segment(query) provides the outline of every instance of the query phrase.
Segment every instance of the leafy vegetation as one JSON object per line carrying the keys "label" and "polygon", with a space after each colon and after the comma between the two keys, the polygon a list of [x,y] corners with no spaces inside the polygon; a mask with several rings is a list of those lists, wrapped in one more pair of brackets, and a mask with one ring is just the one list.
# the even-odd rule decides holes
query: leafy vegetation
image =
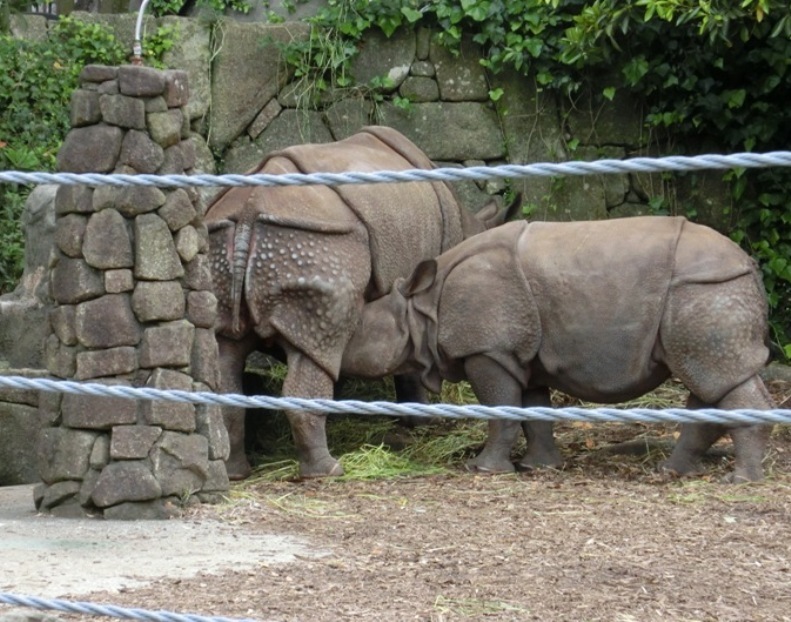
{"label": "leafy vegetation", "polygon": [[[0,170],[53,171],[58,150],[70,126],[69,116],[71,95],[78,85],[79,73],[85,65],[93,63],[116,65],[125,63],[128,53],[109,30],[103,26],[65,17],[53,23],[46,41],[32,41],[16,39],[6,35],[0,35]],[[19,219],[30,188],[5,184],[0,187],[0,294],[13,288],[21,275],[24,243]],[[173,45],[173,30],[161,29],[147,39],[147,63],[155,65],[163,53]]]}
{"label": "leafy vegetation", "polygon": [[[791,5],[781,0],[706,0],[432,0],[329,0],[323,10],[310,20],[313,27],[310,39],[287,48],[287,58],[299,76],[318,91],[355,85],[348,68],[366,31],[377,28],[389,36],[399,27],[427,27],[433,29],[442,43],[455,50],[466,36],[482,46],[484,66],[495,73],[509,68],[533,77],[540,86],[568,97],[587,91],[600,100],[612,100],[622,92],[643,103],[648,112],[644,123],[653,134],[671,137],[678,153],[765,151],[788,149],[791,144],[791,108],[787,104],[791,90]],[[776,169],[727,172],[733,198],[730,228],[733,238],[751,252],[761,263],[772,310],[773,338],[791,359],[791,171]],[[675,208],[686,214],[684,205]],[[491,93],[496,100],[503,94]]]}
{"label": "leafy vegetation", "polygon": [[[232,11],[243,14],[248,14],[255,4],[249,0],[198,0],[193,4],[200,9],[207,9],[216,14],[221,15],[228,11]],[[152,0],[149,5],[151,14],[156,16],[175,15],[182,14],[183,10],[192,3],[187,0]],[[268,0],[259,0],[259,3],[268,6]]]}
{"label": "leafy vegetation", "polygon": [[[124,62],[125,52],[112,35],[98,25],[89,25],[66,17],[56,22],[47,41],[26,41],[0,35],[0,169],[30,171],[54,169],[57,151],[69,127],[70,96],[77,86],[79,73],[85,64],[94,62],[113,64]],[[24,239],[19,220],[29,188],[4,184],[0,189],[0,241],[0,292],[10,291],[19,279],[23,264]]]}

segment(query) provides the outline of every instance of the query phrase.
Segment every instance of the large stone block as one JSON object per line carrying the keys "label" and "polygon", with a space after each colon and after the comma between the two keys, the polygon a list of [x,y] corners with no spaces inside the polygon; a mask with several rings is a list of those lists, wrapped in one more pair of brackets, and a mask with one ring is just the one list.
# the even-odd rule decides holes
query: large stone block
{"label": "large stone block", "polygon": [[157,174],[166,175],[171,174],[176,175],[180,175],[193,168],[195,164],[195,142],[190,139],[186,140],[182,140],[165,149],[164,158],[163,162]]}
{"label": "large stone block", "polygon": [[73,305],[61,305],[51,310],[49,317],[51,326],[54,333],[62,343],[68,346],[75,346],[78,342],[75,327],[75,313],[76,307]]}
{"label": "large stone block", "polygon": [[371,124],[371,119],[373,112],[373,105],[370,100],[360,97],[358,98],[345,98],[331,105],[326,112],[326,119],[332,134],[338,140],[342,140],[356,133],[363,127]]}
{"label": "large stone block", "polygon": [[164,95],[166,103],[169,108],[185,106],[188,102],[190,93],[189,88],[189,81],[187,72],[183,70],[170,70],[165,72],[166,82]]}
{"label": "large stone block", "polygon": [[352,61],[351,72],[356,82],[362,85],[366,85],[376,78],[386,78],[385,91],[394,91],[408,76],[410,67],[415,57],[416,49],[416,38],[414,32],[408,29],[402,29],[388,37],[383,33],[375,29],[367,32],[365,45],[361,46],[359,53]]}
{"label": "large stone block", "polygon": [[149,67],[130,65],[125,65],[118,68],[118,81],[120,92],[125,95],[137,98],[161,95],[165,91],[166,81],[166,76],[165,72]]}
{"label": "large stone block", "polygon": [[140,99],[129,97],[122,95],[101,95],[99,102],[102,115],[104,122],[114,126],[140,130],[145,129],[146,125],[145,103]]}
{"label": "large stone block", "polygon": [[165,203],[158,211],[159,216],[164,219],[171,231],[177,231],[191,222],[196,218],[197,213],[186,191],[182,189],[177,189],[167,194]]}
{"label": "large stone block", "polygon": [[111,458],[115,460],[134,459],[142,459],[148,456],[155,443],[162,433],[161,428],[153,426],[133,425],[117,426],[113,427],[111,436],[110,453]]}
{"label": "large stone block", "polygon": [[104,270],[109,269],[128,268],[134,265],[134,257],[126,219],[116,209],[106,209],[91,216],[85,230],[82,250],[84,258],[90,266]]}
{"label": "large stone block", "polygon": [[75,313],[75,328],[78,341],[83,345],[90,348],[112,348],[120,346],[133,346],[140,342],[141,331],[132,309],[129,294],[109,294],[96,299],[78,304]]}
{"label": "large stone block", "polygon": [[146,401],[141,406],[143,420],[149,425],[169,430],[189,433],[195,431],[196,427],[195,405],[188,403],[175,402],[160,400],[155,401]]}
{"label": "large stone block", "polygon": [[288,72],[281,60],[277,43],[289,43],[296,39],[306,39],[309,33],[309,25],[300,23],[278,24],[246,24],[226,20],[220,27],[221,32],[217,38],[218,46],[212,69],[212,91],[210,117],[209,121],[211,128],[210,147],[222,150],[245,131],[247,127],[287,80]]}
{"label": "large stone block", "polygon": [[55,334],[51,334],[47,339],[45,345],[45,355],[46,367],[50,373],[57,377],[64,378],[73,378],[77,368],[76,363],[77,350],[75,347],[67,346],[61,343]]}
{"label": "large stone block", "polygon": [[134,168],[137,172],[152,174],[156,172],[162,164],[164,157],[164,151],[162,147],[150,138],[147,133],[134,130],[130,130],[124,138],[119,159],[120,163]]}
{"label": "large stone block", "polygon": [[136,286],[132,299],[132,307],[137,318],[142,322],[177,320],[183,318],[186,305],[184,292],[180,283],[176,281],[139,281]]}
{"label": "large stone block", "polygon": [[184,275],[184,270],[168,225],[164,220],[155,214],[145,214],[135,218],[135,275],[138,279],[147,280],[159,280],[166,281],[178,278]]}
{"label": "large stone block", "polygon": [[58,482],[47,487],[40,504],[40,509],[50,509],[55,506],[68,503],[72,498],[76,496],[80,489],[81,485],[79,481],[71,480]]}
{"label": "large stone block", "polygon": [[39,480],[36,461],[36,446],[39,429],[39,422],[37,408],[29,405],[0,401],[0,486],[7,486],[33,483]]}
{"label": "large stone block", "polygon": [[147,122],[148,130],[153,140],[164,149],[177,144],[181,138],[181,129],[183,121],[182,113],[180,109],[171,109],[165,112],[148,113],[147,118]]}
{"label": "large stone block", "polygon": [[182,496],[200,491],[209,474],[208,441],[204,436],[197,434],[189,435],[165,431],[152,453],[153,472],[161,486],[163,495],[177,495]]}
{"label": "large stone block", "polygon": [[123,130],[119,127],[102,124],[70,129],[57,156],[57,166],[59,171],[78,173],[96,172],[101,173],[111,172],[115,168],[120,153],[123,135]]}
{"label": "large stone block", "polygon": [[63,425],[73,428],[107,430],[115,426],[136,424],[138,404],[136,400],[117,397],[65,394],[61,405]]}
{"label": "large stone block", "polygon": [[211,25],[201,20],[172,16],[168,16],[160,19],[160,24],[165,27],[173,27],[179,44],[163,54],[163,62],[169,67],[177,67],[186,72],[188,79],[189,98],[186,104],[186,111],[189,119],[199,119],[208,113],[211,102],[211,86],[210,82],[211,68]]}
{"label": "large stone block", "polygon": [[37,462],[39,475],[45,483],[50,484],[66,480],[81,480],[88,470],[90,452],[96,437],[96,433],[59,427],[43,429],[39,436],[37,447]]}
{"label": "large stone block", "polygon": [[55,233],[55,241],[59,249],[67,256],[73,258],[78,258],[82,257],[82,245],[88,221],[86,217],[78,214],[68,214],[59,219],[57,229]]}
{"label": "large stone block", "polygon": [[51,286],[54,300],[63,304],[73,304],[94,298],[104,293],[104,283],[100,272],[91,267],[82,259],[61,257],[53,272]]}
{"label": "large stone block", "polygon": [[191,372],[196,381],[201,382],[210,387],[215,388],[219,386],[219,359],[218,348],[215,334],[213,329],[209,328],[199,328],[195,330],[195,335],[191,363]]}
{"label": "large stone block", "polygon": [[[128,374],[136,370],[137,366],[137,350],[129,345],[115,348],[80,352],[76,354],[75,370],[71,372],[75,379],[80,380]],[[65,378],[71,374],[60,374]]]}
{"label": "large stone block", "polygon": [[162,489],[159,483],[150,470],[142,461],[111,462],[103,469],[91,496],[93,503],[100,508],[104,508],[124,502],[135,501],[146,501],[159,498],[162,494]]}
{"label": "large stone block", "polygon": [[[196,416],[196,405],[187,403],[159,400],[142,403],[142,419],[148,424],[171,430],[186,432],[191,432],[195,430],[197,425]],[[190,375],[170,369],[158,368],[153,371],[146,382],[146,387],[167,390],[192,391],[193,379]]]}
{"label": "large stone block", "polygon": [[505,141],[496,112],[488,104],[472,102],[434,102],[430,103],[415,103],[405,110],[388,103],[380,106],[381,119],[380,123],[398,130],[418,145],[433,160],[445,160],[462,161],[472,159],[489,160],[503,158],[506,154]]}
{"label": "large stone block", "polygon": [[226,427],[224,423],[221,407],[213,405],[201,404],[196,407],[196,411],[197,432],[207,438],[209,443],[208,447],[209,457],[212,460],[227,460],[230,455],[230,442]]}
{"label": "large stone block", "polygon": [[200,254],[190,262],[186,264],[184,283],[186,287],[192,290],[212,290],[212,280],[208,256]]}
{"label": "large stone block", "polygon": [[88,187],[83,185],[60,185],[57,189],[55,201],[55,209],[58,216],[70,213],[89,213],[94,211],[93,204],[93,197],[94,189]]}
{"label": "large stone block", "polygon": [[94,91],[90,91],[82,89],[74,91],[71,98],[70,117],[71,127],[79,127],[96,124],[101,121],[101,112],[99,102],[99,94]]}
{"label": "large stone block", "polygon": [[266,155],[272,152],[295,144],[312,143],[328,143],[334,140],[332,135],[324,123],[322,113],[310,111],[305,112],[291,109],[286,109],[252,142],[245,138],[236,142],[226,151],[223,168],[223,173],[244,173],[257,166]]}
{"label": "large stone block", "polygon": [[169,367],[185,367],[189,365],[190,361],[195,331],[195,327],[185,319],[151,327],[145,329],[140,349],[140,366],[144,368]]}
{"label": "large stone block", "polygon": [[114,198],[114,202],[106,206],[109,207],[115,206],[121,214],[127,217],[132,217],[150,212],[156,210],[165,204],[167,195],[158,188],[152,187],[142,187],[126,186],[118,191]]}
{"label": "large stone block", "polygon": [[210,291],[193,291],[188,294],[187,299],[187,319],[197,327],[206,328],[212,328],[216,320],[218,304],[217,299],[214,293]]}
{"label": "large stone block", "polygon": [[434,65],[436,72],[436,78],[441,99],[445,101],[461,102],[466,101],[477,101],[484,102],[489,100],[489,92],[488,80],[484,69],[479,62],[482,56],[480,48],[470,40],[465,38],[457,54],[452,53],[449,49],[434,41],[431,46],[430,58]]}
{"label": "large stone block", "polygon": [[199,252],[201,245],[201,240],[199,235],[195,228],[191,226],[185,226],[177,232],[175,238],[176,248],[179,255],[183,262],[187,263],[193,259]]}

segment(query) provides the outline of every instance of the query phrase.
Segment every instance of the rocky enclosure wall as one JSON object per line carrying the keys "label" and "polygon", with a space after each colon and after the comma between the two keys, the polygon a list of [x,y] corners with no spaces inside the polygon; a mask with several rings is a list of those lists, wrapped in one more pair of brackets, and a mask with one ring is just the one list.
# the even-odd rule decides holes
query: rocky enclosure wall
{"label": "rocky enclosure wall", "polygon": [[[188,390],[215,390],[218,385],[218,352],[213,330],[217,307],[208,266],[208,234],[193,191],[147,187],[62,186],[56,192],[55,266],[49,284],[54,306],[50,314],[52,333],[46,342],[47,370],[56,377],[119,385]],[[210,406],[42,392],[39,402],[38,472],[43,482],[34,491],[37,508],[68,517],[88,514],[116,518],[164,517],[194,497],[210,499],[229,488],[224,462],[230,448],[219,408]],[[187,75],[181,71],[159,71],[139,66],[107,67],[93,65],[81,71],[81,86],[72,96],[71,128],[58,155],[58,169],[67,172],[183,173],[194,165],[185,107],[188,100]]]}
{"label": "rocky enclosure wall", "polygon": [[[351,69],[357,86],[323,94],[318,105],[308,107],[312,85],[293,80],[281,57],[279,45],[308,37],[308,25],[302,22],[268,23],[172,17],[157,19],[147,17],[144,22],[148,33],[163,25],[173,28],[176,45],[164,56],[167,66],[188,72],[192,94],[187,109],[196,149],[196,171],[242,173],[256,164],[267,152],[300,142],[325,142],[344,138],[367,124],[386,124],[406,134],[437,163],[470,165],[619,158],[640,155],[663,155],[645,131],[640,107],[619,92],[612,103],[598,96],[565,100],[542,90],[533,80],[516,74],[490,76],[481,66],[479,48],[468,43],[456,57],[437,44],[428,30],[398,32],[390,38],[372,32],[364,42]],[[657,198],[667,198],[677,209],[695,211],[697,220],[727,230],[730,198],[716,171],[668,185],[659,175],[618,175],[512,180],[511,189],[523,192],[530,218],[570,220],[636,215],[651,212]],[[72,16],[110,26],[128,49],[132,49],[136,14],[101,15],[77,12]],[[486,203],[486,195],[503,191],[503,181],[477,185],[473,182],[458,184],[462,200],[473,210]],[[44,21],[17,30],[27,36],[45,36]],[[371,93],[371,79],[389,77],[392,87]],[[504,90],[496,105],[489,98],[490,89]],[[393,95],[412,102],[404,109],[393,104]]]}

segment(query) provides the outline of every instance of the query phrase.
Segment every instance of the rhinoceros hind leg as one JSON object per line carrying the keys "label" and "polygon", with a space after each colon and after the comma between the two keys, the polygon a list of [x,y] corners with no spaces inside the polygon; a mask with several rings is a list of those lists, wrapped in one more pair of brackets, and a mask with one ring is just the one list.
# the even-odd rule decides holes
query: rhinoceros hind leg
{"label": "rhinoceros hind leg", "polygon": [[[305,478],[314,478],[343,475],[343,470],[339,462],[329,454],[326,436],[326,415],[319,415],[302,411],[287,410],[286,414],[290,424],[299,461],[300,477]],[[287,346],[286,351],[288,370],[283,385],[283,396],[311,399],[333,399],[333,379],[311,359],[299,351]]]}
{"label": "rhinoceros hind leg", "polygon": [[[243,394],[242,379],[246,358],[254,348],[254,340],[237,341],[217,335],[219,354],[220,376],[220,393],[226,393]],[[245,422],[246,412],[244,408],[224,406],[222,410],[224,423],[227,431],[230,447],[230,454],[226,461],[226,468],[229,479],[234,481],[243,480],[251,474],[251,467],[245,452]]]}
{"label": "rhinoceros hind leg", "polygon": [[[661,470],[676,476],[682,476],[697,472],[700,467],[700,461],[710,447],[728,431],[725,426],[706,423],[702,424],[684,423],[681,427],[680,436],[669,458],[660,465]],[[690,395],[686,405],[688,409],[698,409],[712,406],[705,403],[694,395]]]}
{"label": "rhinoceros hind leg", "polygon": [[[726,433],[730,435],[733,441],[735,456],[734,472],[727,477],[726,481],[735,483],[761,480],[763,476],[762,464],[772,427],[767,425],[755,425],[736,427],[729,427],[717,424],[694,424],[688,423],[682,425],[680,437],[669,459],[661,465],[663,469],[679,475],[683,475],[697,470],[700,460],[713,443]],[[730,391],[716,404],[710,406],[720,409],[772,409],[772,401],[760,377],[756,375]],[[688,408],[701,408],[709,406],[696,398],[690,397]]]}
{"label": "rhinoceros hind leg", "polygon": [[[729,482],[738,483],[763,480],[763,469],[762,464],[766,454],[768,441],[772,430],[772,425],[752,425],[732,428],[728,431],[733,441],[735,456],[735,463],[733,472],[725,479]],[[718,408],[729,409],[753,409],[768,410],[774,407],[773,401],[763,382],[759,376],[755,375],[728,393],[718,404]]]}
{"label": "rhinoceros hind leg", "polygon": [[[480,403],[489,406],[507,405],[521,407],[522,388],[511,375],[490,358],[480,355],[466,358],[464,365],[466,375]],[[486,473],[495,473],[512,472],[516,469],[510,459],[510,455],[520,429],[519,421],[500,419],[490,419],[488,425],[488,436],[484,447],[480,454],[467,462],[466,468],[471,471]]]}
{"label": "rhinoceros hind leg", "polygon": [[[522,470],[531,470],[537,468],[561,468],[564,461],[555,443],[553,430],[554,426],[553,422],[549,421],[530,420],[522,423],[522,427],[527,443],[527,449],[523,457],[519,461],[516,467]],[[551,400],[548,387],[523,392],[522,407],[544,406],[551,407]]]}

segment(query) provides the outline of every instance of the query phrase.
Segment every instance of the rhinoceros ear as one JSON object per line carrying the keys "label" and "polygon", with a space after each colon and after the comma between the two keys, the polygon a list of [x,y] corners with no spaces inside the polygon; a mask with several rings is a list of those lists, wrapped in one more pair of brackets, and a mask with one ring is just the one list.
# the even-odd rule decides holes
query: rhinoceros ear
{"label": "rhinoceros ear", "polygon": [[435,260],[431,259],[422,262],[416,267],[411,276],[406,279],[399,287],[400,292],[407,297],[423,292],[430,288],[435,283],[437,272],[437,264]]}
{"label": "rhinoceros ear", "polygon": [[501,208],[497,200],[492,200],[479,210],[474,216],[483,223],[486,229],[489,229],[498,226],[511,219],[519,213],[522,205],[522,194],[518,193],[511,204],[504,208]]}

